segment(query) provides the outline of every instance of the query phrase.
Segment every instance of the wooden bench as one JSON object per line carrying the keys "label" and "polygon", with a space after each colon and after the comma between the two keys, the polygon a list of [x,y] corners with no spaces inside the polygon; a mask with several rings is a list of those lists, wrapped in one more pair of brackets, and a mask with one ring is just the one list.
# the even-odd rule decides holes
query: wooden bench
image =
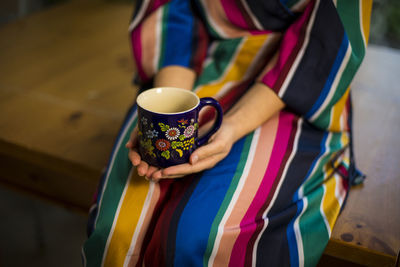
{"label": "wooden bench", "polygon": [[[134,69],[131,57],[127,29],[132,10],[129,4],[96,0],[79,1],[75,0],[31,16],[0,28],[0,180],[3,185],[47,199],[68,207],[86,212],[102,170],[106,163],[115,137],[126,110],[135,97],[136,91],[130,84]],[[400,248],[400,150],[397,136],[400,131],[400,117],[396,111],[400,110],[400,95],[393,78],[399,68],[400,53],[372,47],[353,86],[355,107],[355,143],[358,166],[369,176],[364,184],[353,189],[345,209],[337,223],[320,265],[325,266],[334,263],[352,263],[375,266],[395,266]],[[389,67],[383,57],[393,57],[389,62],[398,65]]]}

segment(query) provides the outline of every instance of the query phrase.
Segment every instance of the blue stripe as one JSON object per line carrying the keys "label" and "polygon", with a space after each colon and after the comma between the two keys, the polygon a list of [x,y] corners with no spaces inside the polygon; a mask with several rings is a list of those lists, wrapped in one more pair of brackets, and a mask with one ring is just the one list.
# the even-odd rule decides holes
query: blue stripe
{"label": "blue stripe", "polygon": [[166,31],[165,38],[163,38],[163,53],[164,57],[160,63],[160,68],[170,65],[176,65],[190,67],[190,62],[192,55],[193,28],[194,26],[194,16],[191,10],[190,1],[177,0],[169,3],[166,26]]}
{"label": "blue stripe", "polygon": [[303,201],[301,200],[302,201],[297,201],[296,206],[297,204],[297,210],[296,215],[290,222],[287,228],[287,237],[289,250],[290,258],[290,265],[293,266],[299,266],[299,258],[298,249],[295,232],[294,229],[294,225],[295,221],[301,213],[303,209]]}
{"label": "blue stripe", "polygon": [[174,266],[201,266],[203,262],[203,257],[207,247],[208,239],[214,219],[218,212],[226,194],[230,186],[232,180],[235,175],[237,166],[241,157],[246,138],[243,138],[235,144],[227,157],[213,168],[204,172],[196,188],[193,192],[191,197],[182,213],[178,226],[176,241],[176,251],[180,253],[175,254]]}
{"label": "blue stripe", "polygon": [[[329,132],[324,132],[324,135],[320,143],[320,152],[318,156],[316,157],[304,178],[304,180],[302,186],[307,178],[311,175],[311,173],[315,167],[318,161],[326,151],[326,143]],[[298,201],[300,197],[299,195],[299,191],[300,187],[299,188],[296,192],[293,198],[293,202],[294,202]],[[309,145],[312,147],[312,144],[307,144],[304,143],[305,148],[306,147]]]}
{"label": "blue stripe", "polygon": [[[309,118],[318,110],[325,100],[330,90],[334,80],[340,67],[347,50],[349,43],[349,41],[346,34],[344,34],[343,39],[341,44],[337,55],[332,67],[331,71],[321,92],[317,100],[310,110],[306,113],[305,118]],[[332,90],[336,90],[335,88]]]}

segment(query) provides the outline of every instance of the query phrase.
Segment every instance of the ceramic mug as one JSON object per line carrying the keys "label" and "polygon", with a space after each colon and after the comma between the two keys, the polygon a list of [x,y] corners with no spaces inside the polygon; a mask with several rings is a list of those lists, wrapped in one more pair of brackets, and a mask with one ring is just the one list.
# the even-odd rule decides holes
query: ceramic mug
{"label": "ceramic mug", "polygon": [[[187,163],[192,152],[201,145],[205,144],[208,140],[219,128],[222,122],[223,113],[218,101],[212,98],[200,98],[194,93],[185,89],[169,87],[163,87],[146,90],[137,97],[138,113],[138,134],[139,150],[142,160],[151,165],[163,168],[179,164]],[[201,138],[198,137],[198,131],[199,125],[198,120],[200,110],[206,106],[213,106],[216,110],[216,120],[212,129]]]}

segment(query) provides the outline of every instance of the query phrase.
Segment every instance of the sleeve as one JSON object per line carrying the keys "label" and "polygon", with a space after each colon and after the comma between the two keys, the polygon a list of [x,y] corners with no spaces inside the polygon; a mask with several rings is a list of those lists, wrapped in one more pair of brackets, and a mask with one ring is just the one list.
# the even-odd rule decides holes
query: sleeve
{"label": "sleeve", "polygon": [[371,10],[372,0],[338,0],[334,3],[330,0],[311,0],[297,19],[285,31],[280,45],[278,59],[271,67],[262,74],[261,81],[273,90],[286,104],[289,108],[320,128],[328,128],[333,106],[340,100],[347,97],[350,83],[363,59],[365,52],[369,29],[369,19]]}
{"label": "sleeve", "polygon": [[185,0],[160,0],[156,1],[148,0],[141,0],[137,2],[135,11],[129,29],[133,55],[137,70],[139,82],[144,83],[150,81],[157,72],[164,67],[174,65],[190,68],[199,73],[206,54],[208,42],[208,38],[204,27],[193,11],[191,5],[191,1]]}

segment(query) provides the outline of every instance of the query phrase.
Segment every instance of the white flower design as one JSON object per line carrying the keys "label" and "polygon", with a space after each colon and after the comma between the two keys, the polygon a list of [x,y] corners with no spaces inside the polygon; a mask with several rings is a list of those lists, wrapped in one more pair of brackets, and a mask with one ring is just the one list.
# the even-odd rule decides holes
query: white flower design
{"label": "white flower design", "polygon": [[155,130],[147,130],[146,134],[147,138],[151,139],[158,136],[158,132]]}
{"label": "white flower design", "polygon": [[147,125],[147,118],[143,117],[142,116],[141,121],[143,125]]}
{"label": "white flower design", "polygon": [[184,136],[187,138],[191,137],[194,133],[195,131],[195,127],[192,125],[191,125],[187,127],[184,132]]}
{"label": "white flower design", "polygon": [[165,136],[166,136],[168,140],[175,140],[179,137],[180,133],[179,129],[177,128],[173,127],[169,129],[168,129],[165,134]]}

